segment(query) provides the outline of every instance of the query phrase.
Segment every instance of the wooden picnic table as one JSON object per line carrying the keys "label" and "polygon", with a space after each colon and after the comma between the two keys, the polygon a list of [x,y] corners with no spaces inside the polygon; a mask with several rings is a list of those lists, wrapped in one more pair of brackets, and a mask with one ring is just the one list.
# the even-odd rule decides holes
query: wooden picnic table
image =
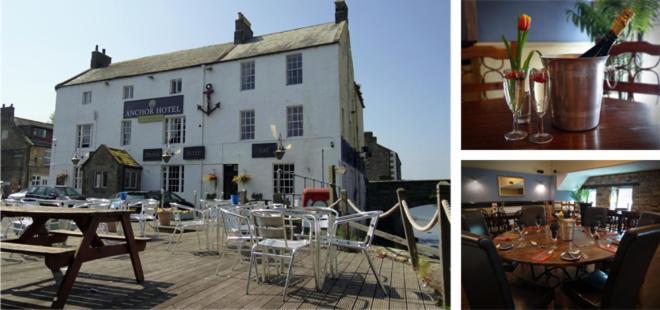
{"label": "wooden picnic table", "polygon": [[[660,149],[660,104],[653,102],[630,101],[611,98],[603,98],[599,126],[592,130],[577,132],[564,131],[553,127],[550,114],[546,114],[544,120],[546,132],[550,133],[553,137],[553,141],[545,144],[537,144],[530,142],[528,138],[517,141],[506,141],[503,135],[512,129],[512,115],[503,98],[462,103],[461,128],[462,150],[478,149],[646,149],[655,150]],[[521,129],[527,131],[529,135],[538,132],[538,117],[532,112],[531,124],[520,125]]]}
{"label": "wooden picnic table", "polygon": [[[131,211],[123,210],[77,209],[54,207],[9,207],[1,206],[0,211],[0,217],[30,217],[34,221],[18,238],[2,240],[0,244],[2,251],[44,256],[46,265],[56,275],[61,267],[68,267],[65,274],[60,283],[57,294],[52,303],[51,308],[62,308],[67,300],[82,264],[85,262],[102,258],[120,255],[129,254],[137,282],[142,283],[144,279],[143,272],[138,252],[144,250],[147,238],[135,238],[131,226],[129,216]],[[45,225],[49,219],[70,220],[74,222],[81,232],[60,230],[48,231]],[[99,223],[120,222],[125,236],[111,235],[98,235],[97,230]],[[52,247],[52,244],[64,242],[70,236],[78,236],[82,239],[77,249]],[[103,240],[125,241],[125,243],[105,244]]]}

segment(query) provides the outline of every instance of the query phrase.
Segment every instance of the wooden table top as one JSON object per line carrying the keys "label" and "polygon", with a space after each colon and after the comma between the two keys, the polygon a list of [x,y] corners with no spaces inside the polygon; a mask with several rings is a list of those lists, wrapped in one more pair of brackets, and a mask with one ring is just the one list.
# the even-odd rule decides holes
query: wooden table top
{"label": "wooden table top", "polygon": [[[607,247],[611,240],[615,239],[619,235],[605,235],[596,240],[583,231],[581,226],[574,231],[574,239],[571,241],[564,241],[559,238],[554,242],[550,237],[549,228],[545,225],[544,230],[538,231],[530,230],[525,236],[523,240],[521,240],[518,232],[512,231],[499,235],[505,238],[510,238],[512,241],[502,241],[494,240],[495,244],[504,243],[512,243],[514,247],[508,250],[498,250],[499,255],[505,260],[511,261],[515,261],[528,264],[550,266],[558,266],[562,267],[589,264],[605,260],[614,256],[615,254],[598,246]],[[580,250],[583,256],[577,261],[567,261],[560,258],[561,254],[569,249],[569,247]],[[548,259],[542,262],[534,261],[532,257],[542,252],[548,252],[554,245],[556,248]],[[537,246],[532,245],[530,241],[535,241]],[[519,248],[522,243],[523,247]]]}
{"label": "wooden table top", "polygon": [[18,207],[0,206],[0,213],[3,216],[25,216],[27,217],[40,215],[57,217],[60,216],[83,215],[111,215],[115,214],[119,215],[125,213],[130,213],[133,211],[127,210],[115,210],[99,209],[77,208],[46,207],[39,206],[29,207],[24,206]]}
{"label": "wooden table top", "polygon": [[[572,132],[560,130],[551,126],[551,118],[548,112],[544,119],[546,131],[554,137],[553,141],[546,144],[535,144],[526,139],[512,142],[506,141],[503,135],[512,129],[512,115],[503,98],[484,101],[462,103],[462,149],[639,149],[656,150],[660,149],[660,104],[653,102],[639,102],[608,98],[603,99],[599,126],[592,130],[581,132]],[[532,113],[531,130],[529,124],[519,127],[530,134],[538,132],[538,118]]]}

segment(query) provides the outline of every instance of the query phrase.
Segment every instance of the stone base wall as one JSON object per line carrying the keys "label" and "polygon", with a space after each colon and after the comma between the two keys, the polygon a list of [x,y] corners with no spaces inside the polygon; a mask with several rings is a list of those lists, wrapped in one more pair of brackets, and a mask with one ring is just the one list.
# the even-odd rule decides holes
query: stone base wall
{"label": "stone base wall", "polygon": [[629,184],[634,183],[633,188],[633,210],[638,212],[647,211],[651,211],[660,212],[660,170],[647,171],[630,173],[591,177],[585,182],[584,186],[594,187],[597,189],[596,198],[596,205],[602,207],[609,207],[609,203],[611,188],[617,184]]}

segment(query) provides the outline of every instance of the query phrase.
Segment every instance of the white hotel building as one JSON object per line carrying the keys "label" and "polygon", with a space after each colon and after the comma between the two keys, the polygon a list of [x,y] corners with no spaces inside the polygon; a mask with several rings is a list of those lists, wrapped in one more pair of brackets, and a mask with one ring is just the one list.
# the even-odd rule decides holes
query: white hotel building
{"label": "white hotel building", "polygon": [[[329,170],[332,165],[345,168],[345,173],[337,175],[337,185],[348,190],[348,195],[354,200],[364,204],[366,183],[363,161],[363,103],[359,87],[354,81],[346,5],[340,1],[335,3],[335,22],[253,37],[250,23],[241,13],[237,19],[234,42],[152,56],[115,63],[104,52],[92,51],[91,68],[57,85],[53,152],[49,184],[55,184],[57,175],[67,174],[65,184],[80,189],[83,182],[90,182],[97,186],[105,185],[95,177],[83,178],[79,166],[102,144],[128,152],[143,168],[139,183],[140,190],[158,190],[162,188],[178,193],[188,200],[192,200],[194,191],[200,194],[233,191],[231,177],[238,173],[248,173],[252,178],[244,187],[249,193],[261,193],[264,199],[271,199],[276,192],[301,194],[304,186],[313,186],[311,181],[285,173],[278,176],[278,169],[314,179],[329,181]],[[271,123],[281,133],[284,144],[293,145],[280,161],[273,154],[276,141],[271,134]],[[161,160],[161,152],[169,146],[173,151],[181,150],[166,163]],[[81,163],[75,166],[71,161],[73,154],[83,154]],[[214,173],[219,177],[216,185],[206,179],[209,173]],[[213,89],[209,102],[204,90],[209,83]],[[215,107],[218,102],[220,107],[207,114],[203,110]]]}

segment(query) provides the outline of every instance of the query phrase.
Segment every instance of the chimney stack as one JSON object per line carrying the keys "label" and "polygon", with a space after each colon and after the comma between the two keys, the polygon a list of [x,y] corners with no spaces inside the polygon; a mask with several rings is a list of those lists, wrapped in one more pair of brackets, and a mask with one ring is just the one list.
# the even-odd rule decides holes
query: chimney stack
{"label": "chimney stack", "polygon": [[2,104],[1,113],[1,123],[6,124],[8,124],[13,123],[14,115],[14,109],[13,104],[8,105],[10,106],[5,106],[5,104]]}
{"label": "chimney stack", "polygon": [[234,44],[240,44],[245,43],[249,41],[253,38],[253,33],[251,28],[251,24],[247,18],[239,11],[238,16],[235,22]]}
{"label": "chimney stack", "polygon": [[105,54],[105,49],[102,49],[102,53],[98,51],[98,45],[96,45],[94,51],[92,51],[91,63],[90,66],[92,69],[99,68],[103,68],[109,66],[111,63],[111,57]]}
{"label": "chimney stack", "polygon": [[335,3],[335,23],[338,24],[343,21],[349,22],[348,21],[348,8],[344,0],[336,0]]}

